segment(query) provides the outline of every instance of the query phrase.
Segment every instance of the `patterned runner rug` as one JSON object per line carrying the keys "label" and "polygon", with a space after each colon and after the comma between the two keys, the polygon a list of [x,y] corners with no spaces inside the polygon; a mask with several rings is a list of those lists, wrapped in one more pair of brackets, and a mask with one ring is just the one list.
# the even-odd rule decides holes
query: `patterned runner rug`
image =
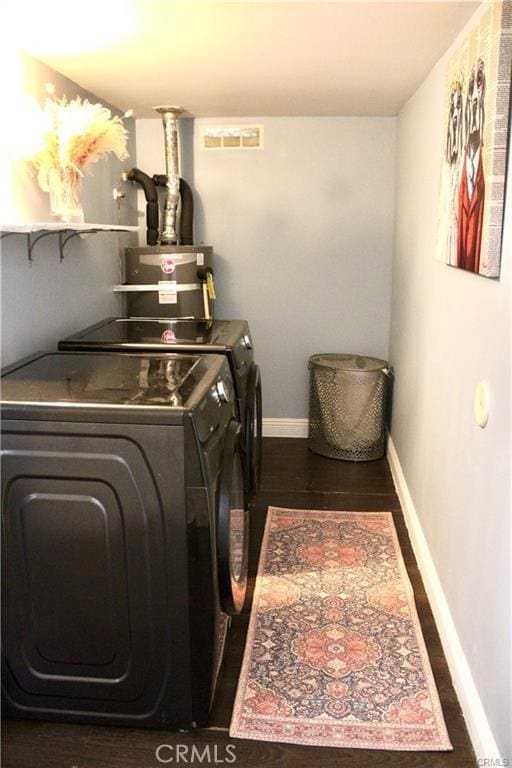
{"label": "patterned runner rug", "polygon": [[452,750],[445,724],[391,512],[362,513],[282,509],[269,507],[245,652],[230,730],[231,737],[311,745],[402,750]]}

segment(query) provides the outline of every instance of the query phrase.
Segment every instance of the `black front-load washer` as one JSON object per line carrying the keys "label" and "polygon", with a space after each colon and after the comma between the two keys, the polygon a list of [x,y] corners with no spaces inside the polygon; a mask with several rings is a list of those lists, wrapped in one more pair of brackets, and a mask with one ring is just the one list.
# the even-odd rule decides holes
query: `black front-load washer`
{"label": "black front-load washer", "polygon": [[167,728],[187,728],[206,723],[220,668],[229,615],[242,609],[247,573],[247,520],[244,501],[240,424],[236,421],[231,373],[225,356],[88,354],[56,353],[37,355],[4,370],[2,384],[3,666],[3,712],[17,717]]}
{"label": "black front-load washer", "polygon": [[244,446],[246,453],[246,488],[255,491],[258,487],[261,467],[261,452],[262,406],[261,383],[259,368],[254,361],[253,344],[247,320],[178,320],[139,318],[108,318],[60,342],[59,349],[69,351],[95,351],[104,350],[116,352],[164,351],[225,354],[228,358],[235,387],[238,406],[238,416],[242,425]]}

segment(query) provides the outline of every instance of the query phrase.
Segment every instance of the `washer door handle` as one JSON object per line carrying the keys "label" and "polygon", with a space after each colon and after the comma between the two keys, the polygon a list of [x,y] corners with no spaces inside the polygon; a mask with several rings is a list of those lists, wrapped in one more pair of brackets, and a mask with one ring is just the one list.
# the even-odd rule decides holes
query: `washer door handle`
{"label": "washer door handle", "polygon": [[248,516],[245,508],[244,487],[244,474],[240,443],[241,425],[233,419],[228,427],[224,445],[222,468],[217,505],[217,524],[216,528],[219,592],[222,609],[229,615],[240,613],[244,604],[247,585],[248,551]]}

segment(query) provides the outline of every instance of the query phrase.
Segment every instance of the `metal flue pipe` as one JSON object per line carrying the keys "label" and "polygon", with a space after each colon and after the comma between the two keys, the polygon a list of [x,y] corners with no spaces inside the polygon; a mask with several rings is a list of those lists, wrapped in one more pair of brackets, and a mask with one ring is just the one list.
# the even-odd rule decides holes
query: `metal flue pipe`
{"label": "metal flue pipe", "polygon": [[[180,245],[194,245],[193,232],[193,225],[194,203],[192,190],[187,182],[182,178],[179,179],[179,194],[181,201],[180,218],[179,235]],[[164,174],[153,174],[152,180],[156,186],[167,187],[167,176]]]}
{"label": "metal flue pipe", "polygon": [[177,220],[177,213],[179,198],[179,177],[177,120],[184,110],[180,107],[174,106],[158,106],[153,109],[161,115],[164,128],[167,186],[163,214],[163,226],[160,240],[161,244],[177,244],[177,234],[176,230]]}

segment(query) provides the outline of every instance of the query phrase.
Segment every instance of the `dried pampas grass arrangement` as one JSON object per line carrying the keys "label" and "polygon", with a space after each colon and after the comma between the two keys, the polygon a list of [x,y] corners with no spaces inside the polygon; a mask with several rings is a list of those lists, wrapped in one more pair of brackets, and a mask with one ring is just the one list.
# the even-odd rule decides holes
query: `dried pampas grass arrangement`
{"label": "dried pampas grass arrangement", "polygon": [[[127,159],[127,132],[120,117],[113,116],[109,109],[98,103],[94,104],[77,96],[69,102],[65,96],[61,98],[47,98],[42,111],[41,120],[36,121],[40,132],[37,143],[37,150],[28,158],[37,176],[39,187],[50,194],[52,212],[61,219],[71,221],[83,220],[78,194],[79,183],[85,169],[113,152],[121,160]],[[125,117],[131,116],[127,112]]]}

